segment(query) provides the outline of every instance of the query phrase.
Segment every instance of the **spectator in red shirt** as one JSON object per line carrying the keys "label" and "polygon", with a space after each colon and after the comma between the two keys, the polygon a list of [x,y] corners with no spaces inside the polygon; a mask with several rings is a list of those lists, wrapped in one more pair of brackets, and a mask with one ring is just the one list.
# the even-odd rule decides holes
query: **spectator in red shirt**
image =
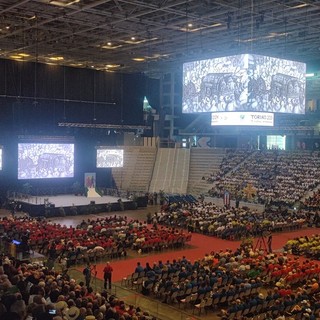
{"label": "spectator in red shirt", "polygon": [[107,262],[107,263],[103,271],[104,273],[104,289],[107,289],[107,285],[110,290],[111,290],[111,282],[113,269],[111,265],[110,266],[110,262]]}

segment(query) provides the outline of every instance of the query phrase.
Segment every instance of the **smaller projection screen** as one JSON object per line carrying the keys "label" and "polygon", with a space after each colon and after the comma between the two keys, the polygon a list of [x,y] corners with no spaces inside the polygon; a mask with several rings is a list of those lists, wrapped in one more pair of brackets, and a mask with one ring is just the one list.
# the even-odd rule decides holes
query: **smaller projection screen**
{"label": "smaller projection screen", "polygon": [[284,134],[283,136],[279,135],[268,135],[267,138],[267,149],[272,150],[286,150],[286,137]]}
{"label": "smaller projection screen", "polygon": [[74,144],[64,143],[18,143],[18,179],[36,179],[59,178],[70,178],[74,177]]}
{"label": "smaller projection screen", "polygon": [[3,150],[1,146],[0,147],[0,170],[2,170],[2,154]]}
{"label": "smaller projection screen", "polygon": [[250,112],[218,112],[216,113],[212,113],[211,118],[211,125],[214,126],[226,126],[224,125],[231,126],[274,126],[274,113]]}
{"label": "smaller projection screen", "polygon": [[182,113],[192,113],[236,111],[286,113],[301,114],[305,114],[306,65],[305,63],[252,54],[243,54],[239,55],[183,63],[183,80]]}
{"label": "smaller projection screen", "polygon": [[124,153],[122,149],[97,148],[97,156],[96,167],[99,168],[114,168],[123,167],[124,155]]}

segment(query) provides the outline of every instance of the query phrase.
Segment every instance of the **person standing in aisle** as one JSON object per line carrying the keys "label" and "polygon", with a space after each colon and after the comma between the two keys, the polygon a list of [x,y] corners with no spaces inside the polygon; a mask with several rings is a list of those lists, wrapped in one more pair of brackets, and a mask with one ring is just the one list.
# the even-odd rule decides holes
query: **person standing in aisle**
{"label": "person standing in aisle", "polygon": [[104,273],[104,289],[107,289],[107,285],[110,291],[111,289],[111,282],[113,269],[111,265],[110,266],[110,262],[107,262],[107,263],[103,271]]}
{"label": "person standing in aisle", "polygon": [[83,269],[83,273],[85,280],[85,284],[88,289],[90,287],[91,277],[92,276],[91,273],[91,268],[90,263],[87,263],[87,266]]}

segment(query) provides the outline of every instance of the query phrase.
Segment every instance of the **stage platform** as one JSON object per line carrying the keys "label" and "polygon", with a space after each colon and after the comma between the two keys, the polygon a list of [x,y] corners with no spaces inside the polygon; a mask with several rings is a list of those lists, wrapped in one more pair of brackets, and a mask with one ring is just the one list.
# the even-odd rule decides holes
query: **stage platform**
{"label": "stage platform", "polygon": [[[92,204],[92,200],[96,204],[100,204],[117,203],[120,197],[108,196],[94,197],[78,196],[69,194],[67,195],[62,195],[52,196],[50,195],[41,197],[31,196],[26,199],[17,199],[19,198],[13,199],[22,203],[26,203],[34,205],[40,205],[51,204],[57,207],[68,207],[73,205],[77,206],[80,205],[88,205]],[[122,202],[129,202],[130,200],[125,199],[121,198]]]}
{"label": "stage platform", "polygon": [[107,212],[138,209],[136,207],[145,207],[147,204],[143,197],[134,200],[130,200],[113,196],[89,197],[69,194],[67,195],[58,195],[54,196],[50,195],[40,197],[36,196],[20,197],[15,197],[10,200],[14,202],[15,210],[25,212],[32,216],[54,216],[86,214],[94,213]]}
{"label": "stage platform", "polygon": [[31,263],[44,265],[47,258],[46,256],[37,252],[31,251],[30,252],[26,254],[20,253],[22,252],[16,253],[15,259],[16,258],[18,263]]}

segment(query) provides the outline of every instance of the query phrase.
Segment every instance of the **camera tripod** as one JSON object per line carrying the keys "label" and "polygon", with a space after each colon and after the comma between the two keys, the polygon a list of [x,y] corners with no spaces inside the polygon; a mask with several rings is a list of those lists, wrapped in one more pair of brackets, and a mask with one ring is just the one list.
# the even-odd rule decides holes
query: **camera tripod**
{"label": "camera tripod", "polygon": [[266,237],[262,235],[260,236],[256,239],[256,242],[254,248],[254,252],[257,249],[259,249],[259,251],[263,250],[267,255],[268,251],[269,253],[267,244],[266,239]]}
{"label": "camera tripod", "polygon": [[91,276],[93,277],[93,287],[95,290],[96,292],[97,290],[97,275],[96,264],[94,264],[93,267],[90,267]]}

